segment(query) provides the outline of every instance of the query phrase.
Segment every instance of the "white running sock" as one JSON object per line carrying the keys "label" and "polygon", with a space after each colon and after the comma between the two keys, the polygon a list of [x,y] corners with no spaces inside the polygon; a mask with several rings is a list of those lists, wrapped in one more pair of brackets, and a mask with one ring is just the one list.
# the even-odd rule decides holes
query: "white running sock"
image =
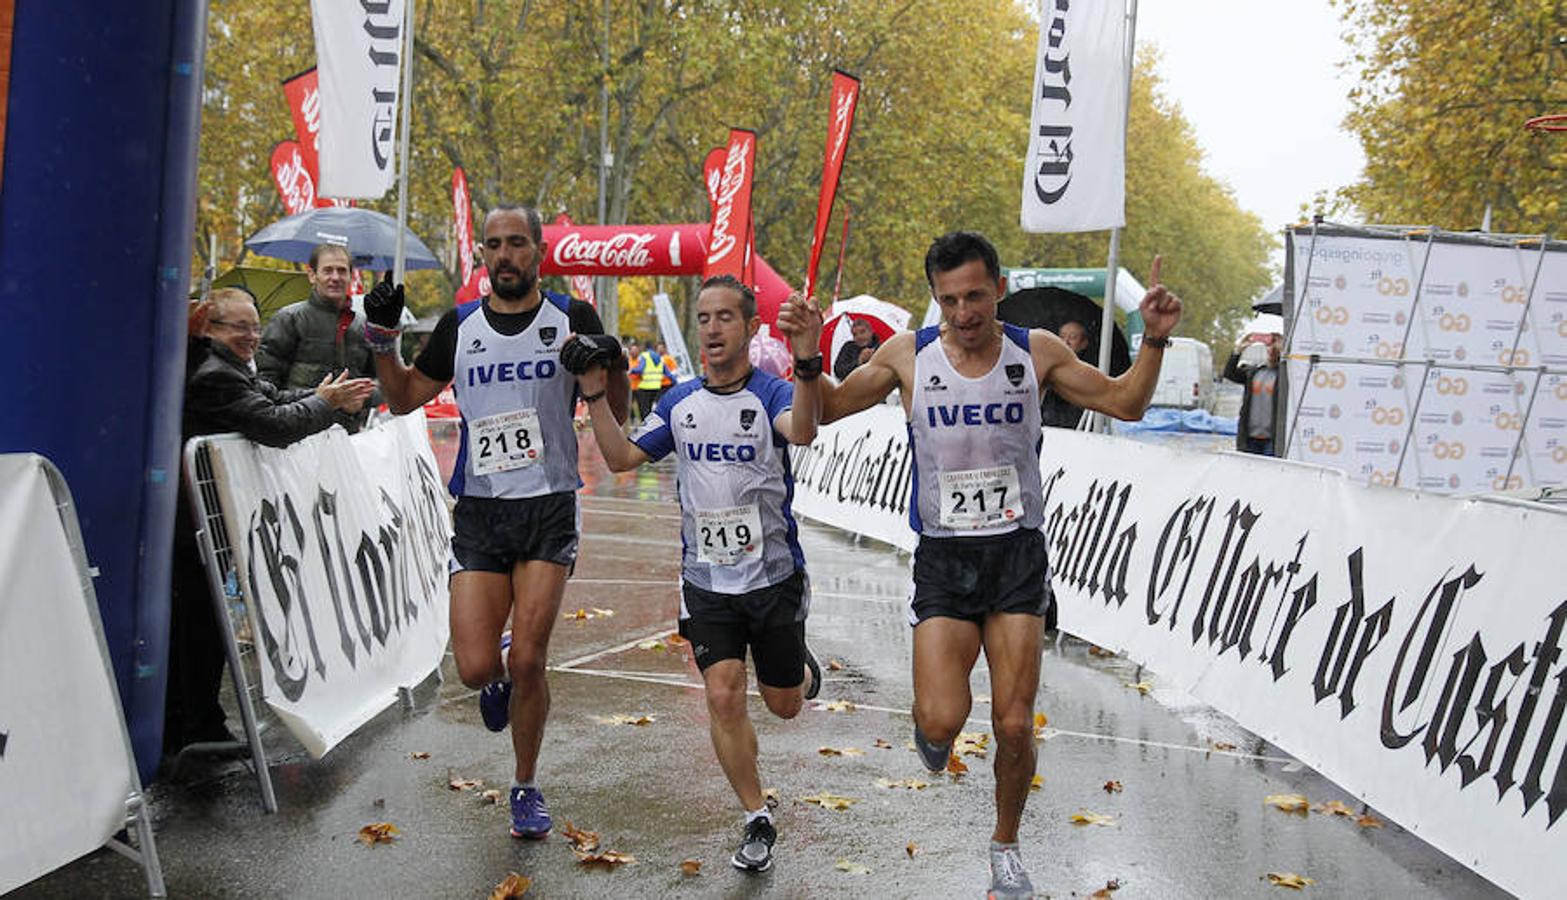
{"label": "white running sock", "polygon": [[765,805],[761,808],[754,811],[748,811],[746,814],[745,824],[748,825],[757,819],[764,818],[771,822],[772,820],[771,811]]}

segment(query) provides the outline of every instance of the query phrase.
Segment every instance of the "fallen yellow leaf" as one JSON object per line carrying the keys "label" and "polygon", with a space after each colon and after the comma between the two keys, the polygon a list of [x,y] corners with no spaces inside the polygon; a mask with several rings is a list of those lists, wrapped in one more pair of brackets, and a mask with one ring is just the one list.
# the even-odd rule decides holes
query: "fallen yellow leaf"
{"label": "fallen yellow leaf", "polygon": [[1370,814],[1365,814],[1356,818],[1356,824],[1363,828],[1383,828],[1384,824],[1380,819]]}
{"label": "fallen yellow leaf", "polygon": [[1043,728],[1048,726],[1048,718],[1046,714],[1042,712],[1035,712],[1033,718],[1034,727],[1037,729]]}
{"label": "fallen yellow leaf", "polygon": [[409,753],[409,758],[415,760],[427,760],[431,758],[431,753],[424,751],[414,751]]}
{"label": "fallen yellow leaf", "polygon": [[599,608],[594,608],[591,612],[600,617],[612,617],[615,615],[615,611],[611,609]]}
{"label": "fallen yellow leaf", "polygon": [[1118,879],[1111,879],[1101,888],[1089,895],[1090,900],[1110,900],[1111,894],[1120,889],[1121,885]]}
{"label": "fallen yellow leaf", "polygon": [[468,779],[453,777],[449,777],[448,786],[450,790],[457,791],[471,790],[482,786],[483,781],[478,779]]}
{"label": "fallen yellow leaf", "polygon": [[780,796],[777,788],[767,788],[763,790],[764,804],[770,809],[776,809],[780,803]]}
{"label": "fallen yellow leaf", "polygon": [[835,864],[835,869],[857,875],[867,875],[871,874],[871,870],[863,865],[845,859],[841,859]]}
{"label": "fallen yellow leaf", "polygon": [[1331,800],[1313,807],[1314,811],[1324,814],[1348,817],[1352,818],[1356,815],[1352,809],[1340,801],[1336,800]]}
{"label": "fallen yellow leaf", "polygon": [[921,851],[921,849],[914,841],[909,841],[905,848],[907,856],[911,859]]}
{"label": "fallen yellow leaf", "polygon": [[498,805],[502,802],[503,792],[498,789],[489,789],[479,793],[478,797],[481,803],[485,802]]}
{"label": "fallen yellow leaf", "polygon": [[1085,809],[1071,815],[1068,820],[1074,825],[1094,825],[1106,827],[1116,826],[1115,816],[1091,812]]}
{"label": "fallen yellow leaf", "polygon": [[515,900],[524,896],[531,886],[531,880],[515,872],[511,872],[503,881],[495,886],[489,896],[489,900]]}
{"label": "fallen yellow leaf", "polygon": [[841,671],[844,667],[842,662],[836,659],[832,659],[827,663],[826,668],[829,671]]}
{"label": "fallen yellow leaf", "polygon": [[600,838],[599,833],[576,828],[569,820],[565,824],[563,835],[574,850],[586,853],[596,850],[600,844]]}
{"label": "fallen yellow leaf", "polygon": [[1043,775],[1036,774],[1031,777],[1030,790],[1035,791],[1041,790],[1045,780]]}
{"label": "fallen yellow leaf", "polygon": [[668,644],[672,646],[678,646],[687,644],[690,642],[685,638],[678,634],[672,634],[667,637]]}
{"label": "fallen yellow leaf", "polygon": [[879,787],[889,789],[897,789],[922,790],[929,787],[929,783],[916,779],[909,779],[893,781],[884,777],[875,779],[874,784]]}
{"label": "fallen yellow leaf", "polygon": [[1273,794],[1265,797],[1264,801],[1265,805],[1271,805],[1285,812],[1306,814],[1311,806],[1309,801],[1303,794]]}
{"label": "fallen yellow leaf", "polygon": [[1136,690],[1141,694],[1146,695],[1154,688],[1150,682],[1144,681],[1133,683],[1126,683],[1126,687]]}
{"label": "fallen yellow leaf", "polygon": [[581,865],[594,866],[613,867],[618,865],[638,863],[633,855],[611,850],[606,850],[599,852],[586,852],[573,847],[573,851]]}
{"label": "fallen yellow leaf", "polygon": [[1123,791],[1123,784],[1117,780],[1109,780],[1104,783],[1103,788],[1107,793],[1118,793]]}
{"label": "fallen yellow leaf", "polygon": [[1237,749],[1235,743],[1219,741],[1221,742],[1213,742],[1213,749],[1225,752],[1235,751]]}
{"label": "fallen yellow leaf", "polygon": [[608,716],[591,716],[594,720],[602,724],[611,725],[622,725],[643,726],[656,722],[656,717],[648,715],[635,715],[617,714]]}
{"label": "fallen yellow leaf", "polygon": [[662,640],[654,639],[639,642],[637,645],[637,649],[646,651],[661,652],[665,651],[665,644]]}
{"label": "fallen yellow leaf", "polygon": [[988,742],[990,738],[989,733],[961,732],[954,738],[953,752],[958,755],[968,755],[984,758],[988,752]]}
{"label": "fallen yellow leaf", "polygon": [[818,794],[801,798],[803,802],[814,804],[826,809],[838,811],[848,810],[854,803],[858,802],[857,799],[833,795],[824,791]]}
{"label": "fallen yellow leaf", "polygon": [[945,771],[955,777],[964,775],[969,771],[969,767],[955,754],[951,754]]}
{"label": "fallen yellow leaf", "polygon": [[863,756],[863,751],[852,747],[840,748],[836,748],[828,746],[824,746],[817,749],[819,754],[825,756],[846,756],[850,757]]}
{"label": "fallen yellow leaf", "polygon": [[852,712],[856,710],[856,706],[851,701],[845,700],[840,700],[823,703],[819,708],[829,712]]}
{"label": "fallen yellow leaf", "polygon": [[365,825],[360,829],[357,836],[359,840],[368,846],[380,843],[391,843],[400,833],[396,826],[388,822],[379,822]]}
{"label": "fallen yellow leaf", "polygon": [[1274,886],[1282,887],[1299,890],[1307,886],[1315,884],[1315,880],[1292,872],[1284,873],[1275,873],[1271,872],[1266,875],[1267,880]]}
{"label": "fallen yellow leaf", "polygon": [[694,876],[699,874],[702,866],[702,862],[695,859],[686,859],[679,862],[679,867],[682,873],[687,876]]}

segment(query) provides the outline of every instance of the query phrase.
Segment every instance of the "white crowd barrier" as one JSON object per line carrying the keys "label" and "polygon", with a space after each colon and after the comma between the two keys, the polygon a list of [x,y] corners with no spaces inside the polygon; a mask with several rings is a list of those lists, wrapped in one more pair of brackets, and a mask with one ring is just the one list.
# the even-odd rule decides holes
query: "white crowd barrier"
{"label": "white crowd barrier", "polygon": [[[43,458],[32,454],[0,455],[0,667],[0,895],[107,844],[144,865],[150,894],[164,896],[163,879],[128,737],[72,503],[60,473]],[[113,838],[125,827],[137,831],[136,850]]]}
{"label": "white crowd barrier", "polygon": [[280,450],[259,446],[234,435],[205,439],[236,584],[246,603],[261,672],[262,698],[313,756],[319,757],[439,667],[447,643],[450,518],[422,413],[417,410],[351,437],[336,428]]}
{"label": "white crowd barrier", "polygon": [[[1567,879],[1561,817],[1567,808],[1567,590],[1560,577],[1567,513],[1528,503],[1461,499],[1355,484],[1337,471],[1236,454],[1196,454],[1090,433],[1048,430],[1041,455],[1048,543],[1062,629],[1147,665],[1164,684],[1190,693],[1306,763],[1463,864],[1519,896],[1553,896]],[[902,411],[893,406],[823,427],[815,446],[796,451],[798,511],[819,521],[906,547],[913,545],[906,521],[908,467]]]}

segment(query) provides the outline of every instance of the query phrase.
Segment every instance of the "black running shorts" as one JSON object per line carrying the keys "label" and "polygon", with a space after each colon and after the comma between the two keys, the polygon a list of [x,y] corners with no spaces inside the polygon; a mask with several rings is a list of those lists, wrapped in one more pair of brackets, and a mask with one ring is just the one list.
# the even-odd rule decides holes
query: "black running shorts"
{"label": "black running shorts", "polygon": [[510,573],[515,563],[539,560],[573,568],[578,549],[579,523],[575,492],[562,492],[537,497],[510,499],[459,497],[453,512],[452,555],[449,572],[472,571]]}
{"label": "black running shorts", "polygon": [[1046,553],[1047,541],[1038,529],[1020,529],[1003,535],[978,537],[920,538],[914,556],[909,618],[911,626],[934,616],[962,619],[980,624],[992,613],[1021,613],[1043,616],[1052,597]]}
{"label": "black running shorts", "polygon": [[775,688],[792,688],[803,684],[804,660],[804,603],[806,584],[804,573],[798,570],[779,584],[738,595],[717,593],[683,582],[683,615],[679,624],[680,635],[689,641],[699,669],[704,671],[713,664],[724,659],[744,660],[749,646],[759,683]]}

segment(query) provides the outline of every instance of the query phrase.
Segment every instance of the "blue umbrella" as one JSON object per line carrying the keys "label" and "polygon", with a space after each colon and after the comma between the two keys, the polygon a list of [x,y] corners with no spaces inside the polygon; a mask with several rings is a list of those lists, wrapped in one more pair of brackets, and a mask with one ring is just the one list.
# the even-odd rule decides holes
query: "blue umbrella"
{"label": "blue umbrella", "polygon": [[[259,255],[299,263],[307,263],[314,248],[322,244],[333,244],[348,247],[355,267],[387,271],[394,266],[395,245],[398,226],[396,220],[384,214],[359,207],[322,207],[291,216],[267,226],[246,240],[245,245]],[[434,269],[442,267],[427,246],[409,230],[405,229],[405,269]]]}

